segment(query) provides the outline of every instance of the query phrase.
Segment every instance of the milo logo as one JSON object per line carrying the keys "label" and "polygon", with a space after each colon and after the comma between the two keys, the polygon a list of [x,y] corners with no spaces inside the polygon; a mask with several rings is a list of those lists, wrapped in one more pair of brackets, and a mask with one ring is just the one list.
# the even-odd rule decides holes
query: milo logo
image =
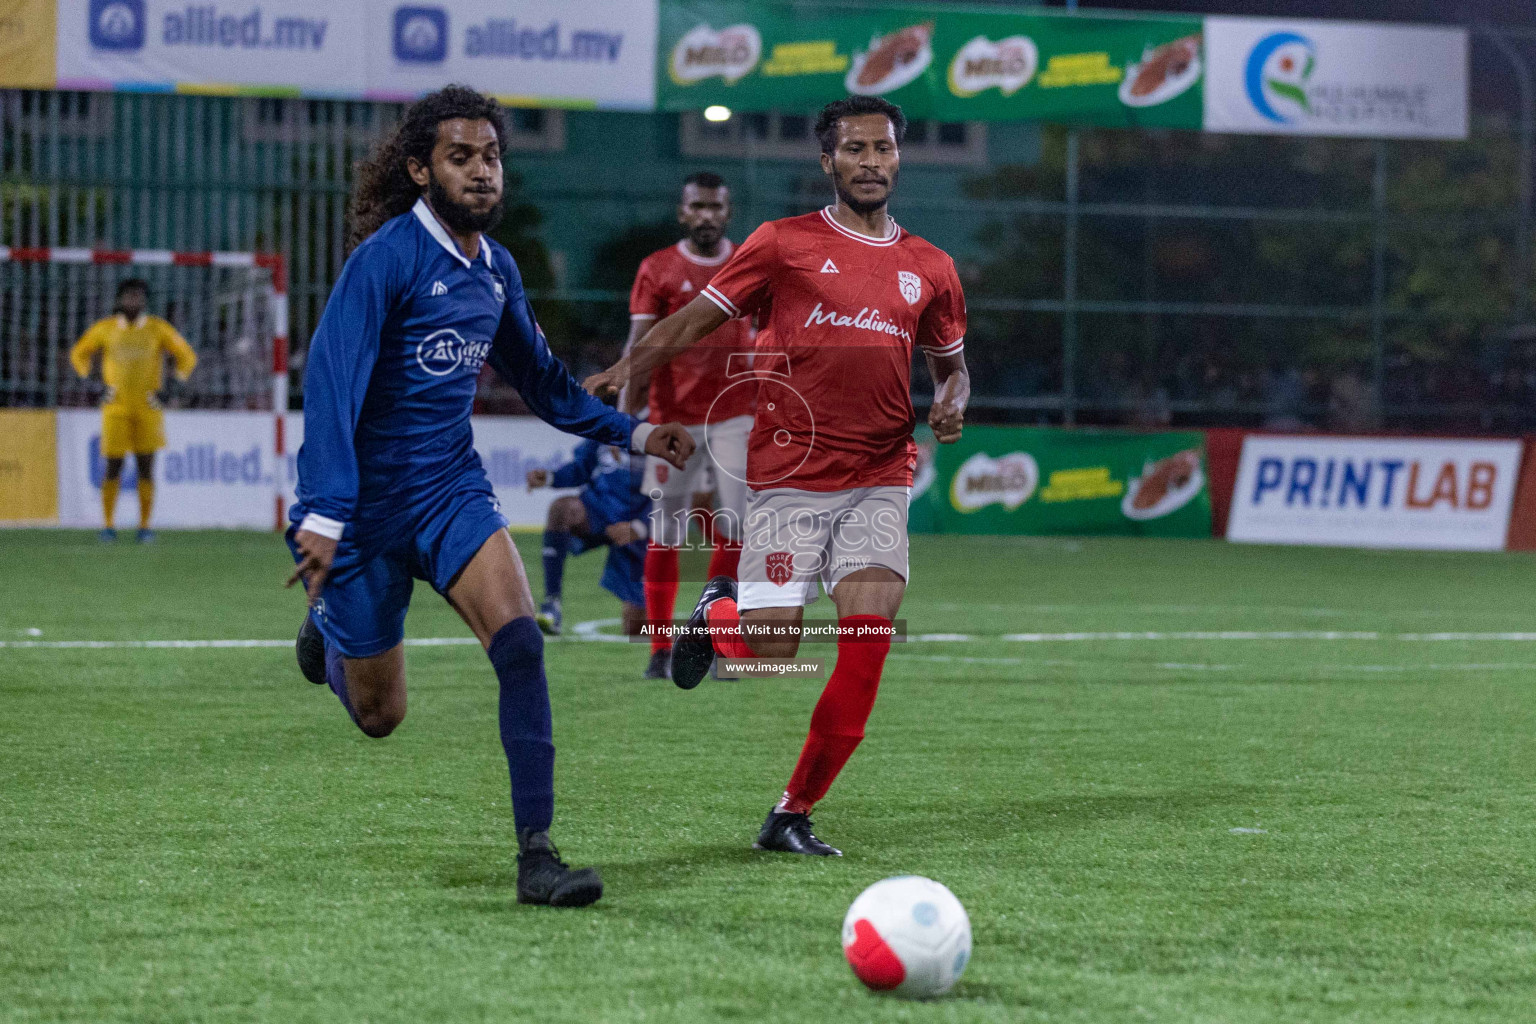
{"label": "milo logo", "polygon": [[997,88],[1004,97],[1010,96],[1029,83],[1038,69],[1039,59],[1037,46],[1030,37],[1017,35],[994,42],[983,35],[972,38],[956,54],[949,67],[948,82],[951,93],[960,98],[972,97],[988,89]]}
{"label": "milo logo", "polygon": [[1039,469],[1035,459],[1026,452],[1010,453],[995,459],[984,452],[974,454],[963,463],[952,480],[950,497],[953,508],[963,513],[974,512],[993,503],[1001,504],[1008,511],[1015,510],[1033,496],[1039,481]]}
{"label": "milo logo", "polygon": [[758,64],[762,51],[761,35],[755,26],[743,23],[715,31],[707,24],[699,24],[682,37],[673,48],[668,65],[671,78],[677,85],[691,85],[715,76],[722,77],[727,84],[733,84],[749,74]]}

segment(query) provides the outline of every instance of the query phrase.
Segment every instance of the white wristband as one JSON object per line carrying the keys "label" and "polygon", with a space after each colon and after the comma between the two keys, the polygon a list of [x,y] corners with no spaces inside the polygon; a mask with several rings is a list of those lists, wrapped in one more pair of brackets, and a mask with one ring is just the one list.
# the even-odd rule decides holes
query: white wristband
{"label": "white wristband", "polygon": [[645,520],[636,519],[630,522],[632,529],[636,532],[638,539],[643,540],[648,539],[648,526]]}
{"label": "white wristband", "polygon": [[341,540],[344,531],[345,523],[312,513],[308,513],[299,525],[299,532],[307,531],[334,540]]}
{"label": "white wristband", "polygon": [[632,451],[639,453],[645,453],[645,446],[649,437],[656,427],[656,425],[642,419],[632,431],[630,446]]}

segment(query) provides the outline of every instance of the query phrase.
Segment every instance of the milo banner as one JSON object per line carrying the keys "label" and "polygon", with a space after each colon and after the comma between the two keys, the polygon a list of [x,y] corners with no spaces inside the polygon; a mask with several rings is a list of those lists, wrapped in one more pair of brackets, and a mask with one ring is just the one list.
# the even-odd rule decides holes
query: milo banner
{"label": "milo banner", "polygon": [[1202,19],[1182,16],[1078,15],[923,6],[845,7],[835,3],[803,5],[715,0],[665,0],[661,5],[658,44],[657,105],[662,110],[683,111],[719,103],[738,110],[810,110],[849,94],[881,96],[901,105],[911,117],[956,121],[1010,119],[1083,121],[1111,126],[1141,125],[1199,130],[1202,125]]}
{"label": "milo banner", "polygon": [[923,455],[912,498],[911,527],[914,532],[1057,535],[1061,534],[1204,537],[1211,534],[1211,507],[1204,457],[1203,435],[1197,432],[1146,433],[968,426],[956,445],[919,444]]}

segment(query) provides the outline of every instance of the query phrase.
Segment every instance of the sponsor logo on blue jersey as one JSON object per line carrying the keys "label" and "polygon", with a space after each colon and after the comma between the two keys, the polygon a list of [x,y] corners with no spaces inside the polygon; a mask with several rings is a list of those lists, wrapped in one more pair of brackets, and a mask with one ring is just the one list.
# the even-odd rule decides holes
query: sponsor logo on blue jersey
{"label": "sponsor logo on blue jersey", "polygon": [[416,352],[417,363],[429,374],[440,377],[447,376],[463,368],[477,374],[490,351],[490,342],[466,342],[454,329],[441,329],[430,334],[419,343]]}

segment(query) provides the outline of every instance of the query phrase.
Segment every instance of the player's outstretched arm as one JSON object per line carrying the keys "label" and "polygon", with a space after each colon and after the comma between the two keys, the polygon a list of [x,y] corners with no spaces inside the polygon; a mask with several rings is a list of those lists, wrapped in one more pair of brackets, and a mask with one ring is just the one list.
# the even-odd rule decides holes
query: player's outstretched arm
{"label": "player's outstretched arm", "polygon": [[970,395],[970,382],[963,351],[951,355],[937,356],[925,352],[927,364],[935,386],[935,393],[928,420],[938,442],[947,444],[957,442],[962,435],[964,416]]}
{"label": "player's outstretched arm", "polygon": [[558,488],[571,488],[583,486],[590,482],[597,465],[602,446],[598,442],[587,440],[578,445],[571,460],[555,470],[551,478],[551,486]]}
{"label": "player's outstretched arm", "polygon": [[601,397],[615,395],[628,383],[643,374],[648,379],[651,372],[700,341],[725,323],[730,317],[713,302],[700,295],[679,311],[661,320],[613,366],[587,378],[583,385],[591,394]]}
{"label": "player's outstretched arm", "polygon": [[356,427],[377,357],[381,328],[400,292],[403,273],[383,247],[361,247],[346,264],[330,296],[311,341],[305,369],[304,444],[299,454],[300,494],[307,512],[294,537],[302,559],[288,585],[303,577],[311,602],[319,597],[338,542],[355,510],[359,488],[359,473],[354,442]]}
{"label": "player's outstretched arm", "polygon": [[678,424],[651,425],[639,423],[634,417],[609,406],[580,387],[560,360],[553,355],[534,317],[530,304],[519,286],[514,297],[510,296],[492,345],[489,361],[495,370],[517,390],[534,414],[561,430],[602,443],[655,455],[682,469],[695,446],[690,435]]}

